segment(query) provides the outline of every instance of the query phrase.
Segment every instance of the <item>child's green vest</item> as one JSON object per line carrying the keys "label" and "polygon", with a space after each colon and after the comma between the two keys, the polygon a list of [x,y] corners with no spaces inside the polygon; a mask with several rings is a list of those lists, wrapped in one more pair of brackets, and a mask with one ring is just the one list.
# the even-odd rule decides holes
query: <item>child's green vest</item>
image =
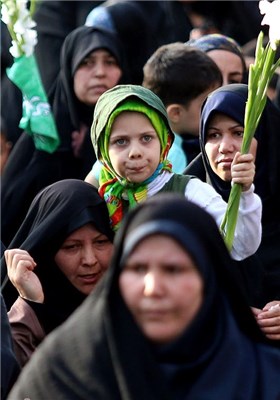
{"label": "child's green vest", "polygon": [[157,193],[169,192],[180,193],[185,194],[185,190],[189,180],[194,177],[190,175],[186,175],[174,174],[171,178]]}

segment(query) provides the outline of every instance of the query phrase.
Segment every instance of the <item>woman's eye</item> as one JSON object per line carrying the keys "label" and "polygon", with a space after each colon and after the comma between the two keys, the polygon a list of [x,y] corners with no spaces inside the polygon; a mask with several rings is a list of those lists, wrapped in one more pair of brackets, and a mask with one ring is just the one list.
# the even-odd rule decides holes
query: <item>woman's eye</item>
{"label": "woman's eye", "polygon": [[210,133],[212,132],[208,133],[207,132],[206,141],[214,139],[216,139],[220,136],[219,135],[217,132],[214,132]]}
{"label": "woman's eye", "polygon": [[106,64],[112,66],[110,65],[115,65],[113,66],[118,65],[115,59],[111,58],[113,59],[110,59],[106,60]]}
{"label": "woman's eye", "polygon": [[63,244],[62,249],[67,251],[70,250],[78,249],[80,246],[79,244],[70,244],[68,245],[64,245]]}
{"label": "woman's eye", "polygon": [[95,244],[99,246],[104,246],[110,243],[111,242],[107,239],[102,239],[95,241]]}
{"label": "woman's eye", "polygon": [[241,130],[239,131],[235,131],[235,135],[241,137],[243,137],[244,133],[243,129],[241,132]]}
{"label": "woman's eye", "polygon": [[146,272],[147,270],[146,266],[141,264],[137,264],[133,265],[135,264],[130,265],[128,264],[125,268],[126,271],[130,271],[138,274],[142,274]]}
{"label": "woman's eye", "polygon": [[83,66],[92,66],[94,63],[94,61],[88,58],[86,58],[81,62],[80,67]]}
{"label": "woman's eye", "polygon": [[182,272],[183,270],[184,269],[180,266],[174,265],[169,265],[171,266],[166,266],[165,271],[169,274],[177,274]]}

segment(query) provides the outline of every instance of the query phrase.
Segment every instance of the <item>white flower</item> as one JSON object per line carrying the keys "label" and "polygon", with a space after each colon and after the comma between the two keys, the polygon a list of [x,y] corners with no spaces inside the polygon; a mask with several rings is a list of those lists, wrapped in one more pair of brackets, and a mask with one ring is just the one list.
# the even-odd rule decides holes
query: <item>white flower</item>
{"label": "white flower", "polygon": [[33,21],[31,17],[30,12],[27,7],[27,0],[2,0],[2,6],[1,11],[2,15],[1,18],[7,26],[11,36],[12,40],[12,45],[10,51],[14,58],[21,57],[24,53],[26,56],[30,56],[34,53],[34,48],[37,42],[37,32],[33,29],[36,25],[35,21]]}
{"label": "white flower", "polygon": [[1,18],[3,22],[7,25],[10,23],[11,19],[11,17],[8,9],[6,4],[2,4],[1,13]]}
{"label": "white flower", "polygon": [[280,0],[275,0],[272,2],[270,2],[266,0],[260,0],[259,5],[260,13],[265,15],[261,23],[263,25],[269,25],[269,39],[271,44],[271,48],[275,51],[280,42],[280,25],[279,21],[280,15]]}
{"label": "white flower", "polygon": [[17,42],[13,40],[12,41],[12,45],[9,50],[11,54],[14,58],[20,57],[21,53],[21,51],[19,47]]}

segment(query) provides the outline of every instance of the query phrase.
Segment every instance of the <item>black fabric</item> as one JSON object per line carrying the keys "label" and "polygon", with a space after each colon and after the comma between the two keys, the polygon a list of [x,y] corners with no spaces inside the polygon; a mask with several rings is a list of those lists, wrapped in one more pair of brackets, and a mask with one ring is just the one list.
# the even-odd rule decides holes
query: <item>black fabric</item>
{"label": "black fabric", "polygon": [[[280,112],[268,98],[266,105],[254,136],[258,143],[256,158],[256,173],[254,181],[255,191],[261,198],[263,206],[262,223],[263,232],[261,245],[255,255],[246,260],[237,263],[245,286],[250,290],[249,301],[257,306],[264,306],[268,301],[280,299],[280,213],[279,209],[280,197],[280,120]],[[211,184],[215,189],[227,202],[231,187],[231,184],[220,179],[213,171],[209,163],[204,147],[206,138],[207,126],[210,117],[217,111],[225,114],[244,125],[245,106],[248,94],[248,87],[244,84],[231,84],[219,88],[210,94],[203,105],[201,117],[200,136],[201,155],[187,167],[184,173],[198,175],[199,178]],[[202,161],[205,166],[202,168]]]}
{"label": "black fabric", "polygon": [[[65,324],[49,335],[26,366],[10,394],[10,400],[15,400],[27,397],[44,399],[53,398],[59,399],[132,400],[160,400],[215,399],[277,400],[280,395],[279,373],[280,351],[267,344],[240,292],[231,273],[231,259],[215,222],[210,215],[181,196],[173,194],[160,194],[152,197],[129,212],[116,236],[115,249],[111,267],[99,286]],[[170,235],[189,252],[196,262],[203,278],[205,287],[204,301],[194,320],[178,339],[163,346],[155,346],[144,338],[124,303],[120,294],[118,281],[122,266],[120,262],[133,248],[127,244],[143,226],[143,232],[148,224],[157,227],[150,229],[149,234],[161,232]],[[139,239],[146,237],[145,231]]]}
{"label": "black fabric", "polygon": [[[78,179],[83,179],[91,169],[96,159],[90,137],[90,127],[92,122],[94,106],[90,107],[80,102],[74,93],[73,84],[73,72],[86,55],[103,46],[115,55],[122,70],[125,70],[125,63],[121,44],[113,34],[105,30],[82,26],[70,33],[65,40],[61,51],[60,72],[52,90],[49,94],[49,98],[61,142],[59,148],[52,154],[37,150],[28,134],[24,132],[14,148],[5,168],[1,182],[2,239],[7,247],[23,219],[32,200],[39,190],[50,184],[59,180],[71,178]],[[72,149],[72,131],[80,129],[82,124],[88,128],[79,158],[75,156]],[[126,79],[124,74],[122,79]]]}
{"label": "black fabric", "polygon": [[34,15],[34,19],[37,24],[36,29],[38,36],[38,42],[35,48],[35,53],[43,83],[46,90],[48,92],[57,76],[60,68],[59,61],[60,52],[65,38],[71,31],[84,24],[87,14],[95,7],[103,3],[103,1],[83,0],[71,0],[53,1],[43,0],[37,4]]}
{"label": "black fabric", "polygon": [[[57,182],[47,187],[36,196],[31,205],[27,215],[9,247],[10,248],[21,248],[28,251],[37,263],[35,272],[39,278],[43,288],[45,298],[44,303],[39,305],[29,302],[36,313],[46,332],[51,331],[68,317],[85,298],[67,279],[54,262],[54,258],[61,245],[70,233],[89,222],[93,223],[96,229],[104,234],[113,242],[113,234],[109,224],[109,220],[107,208],[97,191],[93,186],[83,181],[70,179]],[[7,279],[5,258],[1,259],[1,273],[2,293],[8,309],[12,306],[18,295],[17,291]]]}
{"label": "black fabric", "polygon": [[[20,372],[20,368],[15,355],[13,345],[12,335],[10,326],[7,314],[7,310],[5,302],[1,292],[0,296],[1,302],[1,399],[4,400],[6,399],[8,394],[16,380]],[[1,250],[1,257],[4,255],[5,247],[0,240]]]}
{"label": "black fabric", "polygon": [[[105,8],[111,19],[115,30],[118,34],[124,46],[132,83],[141,85],[143,80],[143,67],[147,60],[158,47],[164,44],[179,41],[183,42],[187,40],[192,26],[187,15],[184,12],[181,2],[175,1],[150,1],[110,0],[105,2],[100,6]],[[102,23],[102,20],[97,22],[99,27]]]}
{"label": "black fabric", "polygon": [[7,310],[2,294],[0,294],[1,302],[1,399],[4,400],[6,399],[8,394],[16,380],[20,372],[20,368],[15,355],[14,351],[11,331],[7,314]]}

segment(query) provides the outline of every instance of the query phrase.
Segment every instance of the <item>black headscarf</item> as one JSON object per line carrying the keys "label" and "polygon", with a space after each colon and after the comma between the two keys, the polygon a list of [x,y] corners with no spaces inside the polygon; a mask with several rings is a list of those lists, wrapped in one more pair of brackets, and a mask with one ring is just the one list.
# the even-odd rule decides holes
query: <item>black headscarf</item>
{"label": "black headscarf", "polygon": [[[280,217],[279,210],[280,192],[279,188],[280,174],[280,113],[268,98],[266,105],[254,136],[258,143],[256,158],[255,162],[256,166],[256,173],[254,181],[255,187],[255,192],[261,197],[263,205],[263,220],[267,218],[274,219],[278,211]],[[245,107],[248,95],[248,86],[244,84],[231,84],[220,87],[209,95],[202,108],[200,128],[200,143],[203,160],[207,174],[211,184],[223,198],[227,201],[231,187],[231,183],[222,181],[213,171],[210,165],[205,150],[205,144],[208,124],[211,117],[218,112],[222,113],[236,120],[240,125],[244,126]]]}
{"label": "black headscarf", "polygon": [[[76,96],[74,92],[74,74],[84,58],[94,51],[100,49],[105,49],[111,53],[115,58],[119,66],[125,75],[125,65],[123,49],[117,35],[102,28],[89,27],[85,26],[81,26],[72,31],[66,38],[62,47],[60,59],[60,72],[56,83],[49,96],[50,100],[53,105],[53,111],[57,117],[58,130],[61,135],[66,135],[66,138],[62,137],[62,141],[71,142],[71,132],[75,129],[79,129],[82,122],[89,126],[92,122],[94,106],[88,106],[82,103]],[[66,120],[62,119],[62,110],[65,114]],[[66,124],[70,124],[69,128]]]}
{"label": "black headscarf", "polygon": [[[263,337],[250,310],[246,305],[230,272],[232,266],[231,259],[215,222],[211,216],[197,206],[188,202],[183,196],[172,194],[155,195],[129,212],[117,234],[112,264],[101,284],[85,301],[66,323],[48,336],[25,368],[9,396],[14,400],[28,396],[41,399],[54,398],[64,399],[129,400],[154,400],[221,399],[234,400],[241,398],[248,400],[277,400],[280,395],[279,370],[280,350],[263,343]],[[119,290],[119,280],[123,258],[133,250],[133,245],[154,232],[169,235],[188,251],[197,263],[205,284],[205,295],[203,304],[193,322],[178,339],[164,346],[156,346],[146,340],[125,305]]]}
{"label": "black headscarf", "polygon": [[[280,112],[268,97],[266,105],[254,136],[258,143],[255,163],[256,167],[256,173],[254,181],[255,191],[261,198],[263,207],[262,218],[262,242],[255,255],[243,261],[237,263],[237,267],[240,271],[242,283],[247,293],[250,304],[262,308],[268,301],[280,299],[280,274],[279,270],[280,256],[279,242],[280,238],[280,213],[279,209],[280,197]],[[223,181],[214,172],[211,167],[205,151],[205,144],[208,124],[211,117],[217,112],[223,113],[237,121],[240,125],[244,126],[245,107],[248,94],[248,86],[244,84],[229,84],[221,87],[212,92],[205,101],[202,109],[200,127],[200,142],[201,154],[186,168],[185,173],[195,175],[211,184],[220,195],[227,201],[230,193],[231,183]]]}
{"label": "black headscarf", "polygon": [[[42,317],[41,304],[36,308],[36,304],[31,304],[38,313],[42,323],[47,331],[51,330],[65,320],[83,300],[86,296],[81,293],[72,285],[54,262],[54,258],[61,245],[72,232],[90,222],[94,224],[95,228],[113,241],[113,234],[111,229],[106,205],[100,197],[96,189],[91,185],[83,181],[70,179],[56,182],[40,192],[33,201],[26,217],[10,245],[9,248],[20,248],[29,252],[38,265],[34,271],[39,278],[43,288],[45,298],[43,307],[44,317]],[[16,289],[12,286],[11,282],[6,280],[6,263],[3,256],[1,263],[1,279],[6,281],[2,292],[8,308],[12,305],[18,295]],[[52,318],[48,319],[48,312]]]}
{"label": "black headscarf", "polygon": [[[49,95],[49,99],[57,126],[61,142],[59,148],[52,154],[41,151],[35,149],[32,138],[24,132],[16,144],[5,168],[5,172],[2,177],[1,186],[2,230],[2,239],[5,245],[8,246],[24,217],[31,202],[36,194],[44,187],[59,180],[68,178],[83,179],[91,169],[96,159],[91,142],[89,130],[92,122],[94,106],[90,107],[80,102],[74,93],[73,84],[73,75],[82,60],[93,51],[102,48],[106,49],[115,56],[122,70],[125,70],[122,46],[116,35],[103,29],[82,26],[74,30],[66,37],[61,51],[60,72]],[[82,123],[88,128],[81,150],[79,158],[74,156],[72,148],[72,131],[80,129]]]}

